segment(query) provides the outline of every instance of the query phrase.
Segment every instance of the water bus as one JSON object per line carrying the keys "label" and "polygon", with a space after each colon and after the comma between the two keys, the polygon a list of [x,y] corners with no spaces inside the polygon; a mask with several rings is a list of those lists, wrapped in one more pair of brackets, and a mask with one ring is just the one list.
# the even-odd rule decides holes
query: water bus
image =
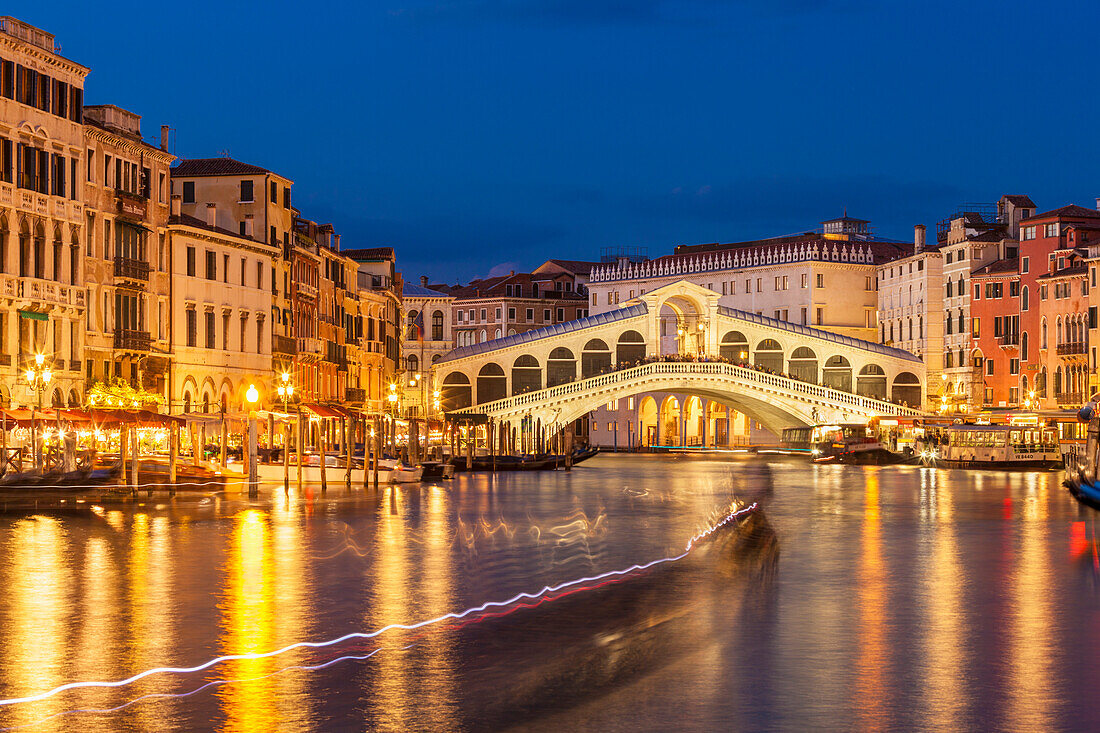
{"label": "water bus", "polygon": [[1049,425],[1031,424],[982,424],[960,423],[943,426],[928,426],[920,429],[916,437],[916,452],[923,464],[948,468],[1001,469],[1056,469],[1062,467],[1063,463],[1057,428]]}

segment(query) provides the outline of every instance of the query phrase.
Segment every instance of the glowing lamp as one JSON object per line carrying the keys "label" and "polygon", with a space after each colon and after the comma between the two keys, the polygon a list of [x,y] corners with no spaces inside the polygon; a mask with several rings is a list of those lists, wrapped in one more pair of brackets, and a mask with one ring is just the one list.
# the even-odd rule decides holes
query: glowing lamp
{"label": "glowing lamp", "polygon": [[44,362],[44,355],[40,353],[35,355],[35,362],[37,366],[42,366]]}
{"label": "glowing lamp", "polygon": [[26,378],[29,383],[33,383],[35,374],[33,370],[28,369],[25,374]]}
{"label": "glowing lamp", "polygon": [[258,402],[259,398],[259,394],[257,389],[254,384],[250,384],[246,393],[246,399],[250,404],[254,404]]}
{"label": "glowing lamp", "polygon": [[43,371],[42,375],[42,379],[45,384],[49,384],[52,378],[52,373],[48,368]]}

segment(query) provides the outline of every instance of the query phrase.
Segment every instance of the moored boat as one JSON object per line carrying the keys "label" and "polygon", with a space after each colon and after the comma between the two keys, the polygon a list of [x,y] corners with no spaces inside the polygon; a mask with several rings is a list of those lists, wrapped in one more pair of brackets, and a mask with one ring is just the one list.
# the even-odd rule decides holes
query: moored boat
{"label": "moored boat", "polygon": [[954,424],[924,431],[917,440],[916,452],[922,464],[947,468],[990,469],[1029,469],[1052,470],[1062,467],[1063,463],[1056,431],[1053,427],[1038,425],[970,424]]}

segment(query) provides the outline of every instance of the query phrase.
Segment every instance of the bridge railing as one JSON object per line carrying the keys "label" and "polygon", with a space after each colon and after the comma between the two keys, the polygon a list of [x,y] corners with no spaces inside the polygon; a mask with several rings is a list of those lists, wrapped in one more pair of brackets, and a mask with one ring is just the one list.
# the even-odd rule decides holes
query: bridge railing
{"label": "bridge railing", "polygon": [[648,376],[685,374],[700,374],[731,377],[761,386],[784,390],[806,397],[813,397],[858,408],[869,413],[902,416],[920,416],[921,410],[900,406],[893,403],[846,392],[754,369],[721,362],[652,362],[641,365],[469,407],[457,412],[485,412],[510,411],[529,405],[539,404],[573,394],[585,393]]}

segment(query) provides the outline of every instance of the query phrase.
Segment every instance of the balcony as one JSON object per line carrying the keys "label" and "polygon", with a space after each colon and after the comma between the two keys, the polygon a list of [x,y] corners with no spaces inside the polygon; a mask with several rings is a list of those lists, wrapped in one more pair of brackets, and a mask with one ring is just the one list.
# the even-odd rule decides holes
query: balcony
{"label": "balcony", "polygon": [[125,257],[116,257],[114,260],[114,277],[144,282],[148,282],[150,268],[148,263],[144,261]]}
{"label": "balcony", "polygon": [[297,355],[305,360],[310,361],[319,360],[322,353],[322,347],[320,339],[312,337],[301,337],[297,339]]}
{"label": "balcony", "polygon": [[1082,355],[1086,353],[1086,344],[1083,342],[1075,342],[1071,343],[1066,343],[1058,344],[1056,348],[1056,352],[1059,356]]}
{"label": "balcony", "polygon": [[13,299],[25,299],[45,305],[84,308],[86,295],[83,288],[67,285],[50,280],[32,277],[19,277],[11,275],[0,275],[2,282],[0,286],[0,294]]}
{"label": "balcony", "polygon": [[124,330],[115,330],[113,344],[115,350],[138,352],[148,352],[150,349],[150,334],[146,331]]}
{"label": "balcony", "polygon": [[292,337],[284,336],[276,334],[273,336],[272,349],[272,353],[291,356],[297,355],[297,341]]}
{"label": "balcony", "polygon": [[294,282],[294,293],[296,297],[304,298],[315,301],[317,297],[318,291],[317,286],[303,282]]}
{"label": "balcony", "polygon": [[1002,334],[995,337],[996,339],[997,345],[1003,349],[1014,349],[1019,347],[1019,333],[1010,333],[1008,334]]}
{"label": "balcony", "polygon": [[366,390],[359,388],[346,388],[346,401],[353,403],[361,403],[366,401]]}
{"label": "balcony", "polygon": [[1056,401],[1060,406],[1079,407],[1084,403],[1084,393],[1076,392],[1074,393],[1062,393],[1056,395]]}

